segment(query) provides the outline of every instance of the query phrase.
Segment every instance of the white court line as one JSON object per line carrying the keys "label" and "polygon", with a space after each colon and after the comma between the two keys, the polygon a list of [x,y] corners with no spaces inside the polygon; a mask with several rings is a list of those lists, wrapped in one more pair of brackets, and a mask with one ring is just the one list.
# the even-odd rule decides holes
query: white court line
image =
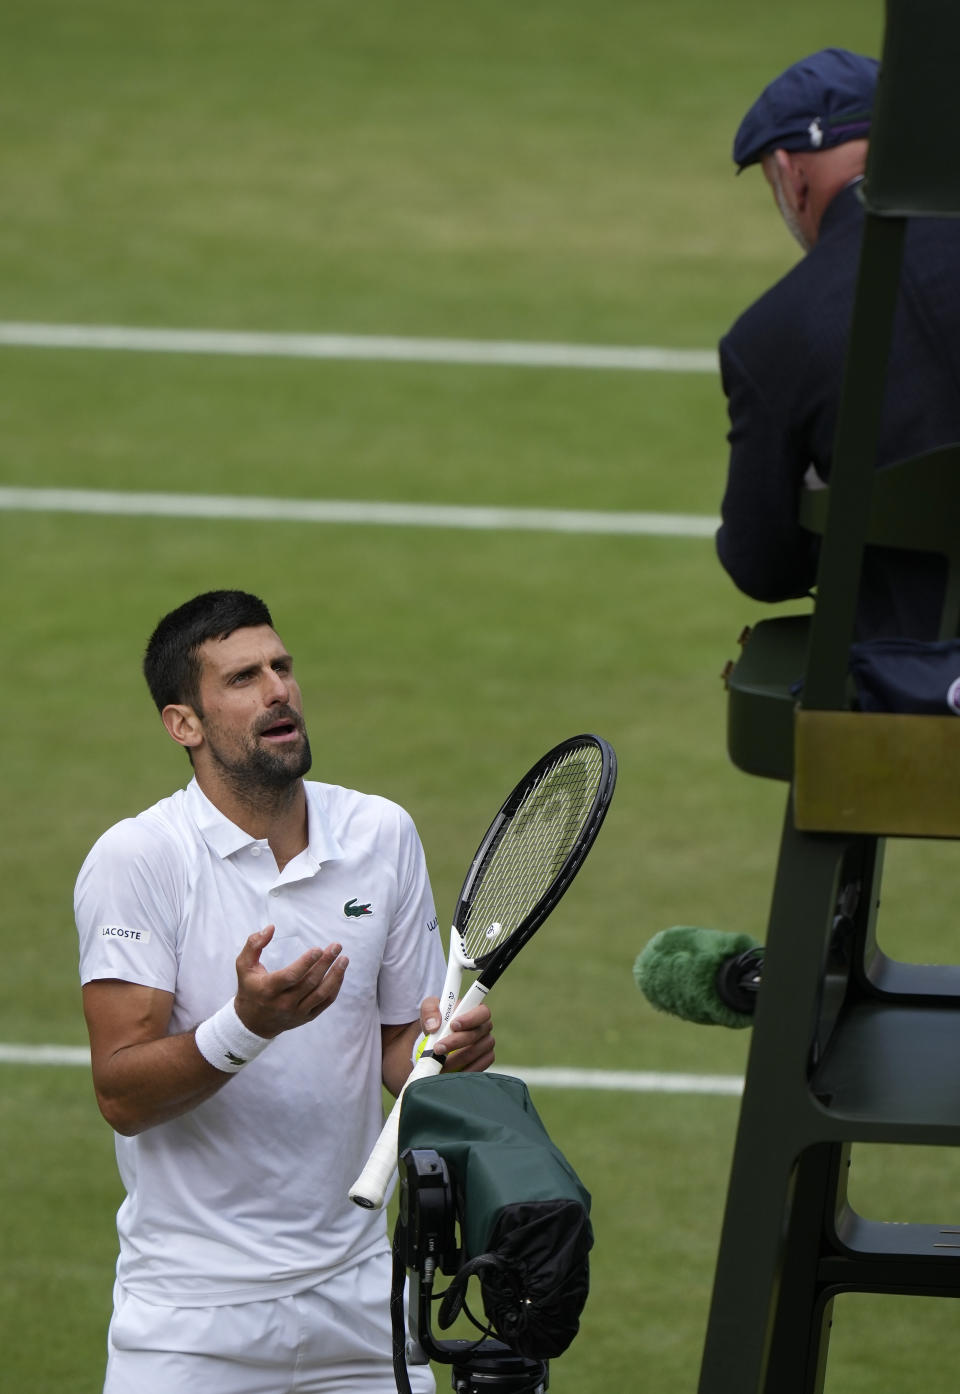
{"label": "white court line", "polygon": [[677,537],[713,537],[720,519],[698,515],[607,512],[329,500],[302,500],[232,496],[10,487],[0,487],[0,510],[265,521],[279,521],[425,527],[478,530],[513,530],[589,534],[651,535]]}
{"label": "white court line", "polygon": [[739,1076],[705,1075],[677,1072],[613,1071],[549,1067],[499,1066],[492,1072],[515,1075],[531,1085],[548,1088],[653,1093],[741,1096],[745,1080]]}
{"label": "white court line", "polygon": [[66,349],[90,349],[162,353],[453,364],[717,374],[718,354],[713,350],[629,347],[383,336],[253,332],[0,322],[0,346]]}
{"label": "white court line", "polygon": [[77,1047],[50,1045],[27,1046],[12,1044],[0,1044],[0,1063],[30,1065],[49,1065],[90,1066],[90,1053],[88,1047]]}
{"label": "white court line", "polygon": [[[511,1066],[503,1065],[496,1068],[492,1073],[512,1075],[529,1084],[544,1088],[579,1089],[641,1093],[697,1094],[739,1096],[743,1089],[743,1079],[737,1076],[703,1075],[666,1072],[625,1072],[563,1068]],[[47,1045],[28,1046],[0,1043],[0,1064],[44,1066],[55,1065],[90,1067],[90,1054],[86,1047]]]}

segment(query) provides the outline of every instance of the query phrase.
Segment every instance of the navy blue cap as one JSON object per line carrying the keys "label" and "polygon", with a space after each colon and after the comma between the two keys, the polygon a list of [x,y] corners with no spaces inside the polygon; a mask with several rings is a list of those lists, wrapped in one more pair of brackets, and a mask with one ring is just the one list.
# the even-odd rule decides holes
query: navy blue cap
{"label": "navy blue cap", "polygon": [[734,140],[733,157],[739,171],[760,161],[765,154],[777,148],[793,151],[816,151],[868,136],[879,70],[877,60],[841,49],[830,48],[800,60],[771,82],[743,118]]}

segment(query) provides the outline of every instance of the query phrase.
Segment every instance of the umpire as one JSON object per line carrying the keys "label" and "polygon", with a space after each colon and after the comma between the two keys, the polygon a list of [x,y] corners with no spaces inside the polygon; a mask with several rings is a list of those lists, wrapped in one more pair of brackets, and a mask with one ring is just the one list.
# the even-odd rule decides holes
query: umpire
{"label": "umpire", "polygon": [[[784,221],[806,255],[738,319],[720,344],[721,375],[729,412],[729,468],[716,547],[721,561],[738,588],[759,601],[777,602],[807,595],[816,578],[817,542],[797,521],[800,490],[828,481],[864,217],[857,187],[864,174],[878,65],[872,58],[828,48],[795,63],[768,86],[743,118],[732,148],[738,172],[759,163]],[[915,219],[909,223],[877,463],[882,465],[960,440],[960,220]],[[861,587],[856,637],[898,635],[935,639],[944,575],[939,558],[868,548]]]}

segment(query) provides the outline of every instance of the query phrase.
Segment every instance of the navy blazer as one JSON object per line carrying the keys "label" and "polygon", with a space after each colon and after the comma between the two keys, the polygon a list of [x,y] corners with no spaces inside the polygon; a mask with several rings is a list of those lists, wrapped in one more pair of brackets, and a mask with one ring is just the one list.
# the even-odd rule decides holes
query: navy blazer
{"label": "navy blazer", "polygon": [[[798,264],[739,318],[720,344],[721,374],[730,417],[730,461],[717,547],[721,562],[739,588],[755,599],[773,603],[806,595],[816,580],[818,540],[798,524],[799,494],[811,464],[825,481],[829,476],[864,217],[855,185],[842,190],[826,208],[816,244]],[[877,463],[882,465],[960,440],[960,220],[917,219],[909,222]],[[935,638],[945,570],[941,559],[890,550],[868,549],[862,578],[857,630],[859,637],[900,634],[918,638]]]}

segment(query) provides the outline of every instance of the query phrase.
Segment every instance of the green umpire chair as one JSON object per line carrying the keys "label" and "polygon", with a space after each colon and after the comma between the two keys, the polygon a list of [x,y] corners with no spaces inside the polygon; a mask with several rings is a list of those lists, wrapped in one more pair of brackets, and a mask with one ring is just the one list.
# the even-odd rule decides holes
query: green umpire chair
{"label": "green umpire chair", "polygon": [[833,1299],[844,1291],[960,1297],[960,1212],[936,1225],[867,1220],[846,1199],[851,1147],[877,1144],[960,1146],[960,968],[893,961],[879,947],[876,930],[885,838],[960,838],[960,719],[851,711],[848,667],[864,548],[872,543],[939,553],[948,563],[940,635],[957,635],[960,607],[960,444],[880,471],[874,468],[905,227],[912,216],[960,216],[960,181],[954,157],[960,125],[955,76],[960,69],[960,8],[949,0],[888,0],[883,58],[864,189],[866,217],[830,486],[803,499],[801,521],[823,535],[814,614],[764,621],[743,637],[741,656],[728,676],[728,747],[738,768],[790,784],[699,1386],[700,1394],[818,1394],[824,1384]]}

